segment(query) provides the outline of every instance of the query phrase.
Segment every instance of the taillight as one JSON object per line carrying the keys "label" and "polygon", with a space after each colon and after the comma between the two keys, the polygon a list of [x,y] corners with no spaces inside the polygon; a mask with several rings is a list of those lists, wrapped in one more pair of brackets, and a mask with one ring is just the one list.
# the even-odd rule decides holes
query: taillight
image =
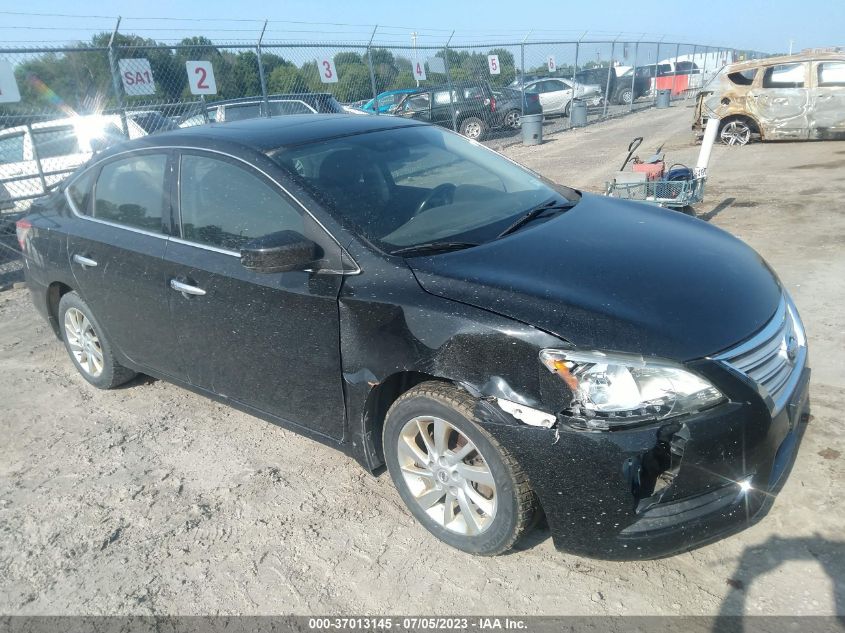
{"label": "taillight", "polygon": [[16,232],[17,240],[19,244],[22,251],[25,249],[26,239],[28,234],[32,227],[31,223],[25,219],[21,219],[16,222]]}
{"label": "taillight", "polygon": [[496,101],[495,97],[491,97],[490,102],[491,113],[496,111]]}

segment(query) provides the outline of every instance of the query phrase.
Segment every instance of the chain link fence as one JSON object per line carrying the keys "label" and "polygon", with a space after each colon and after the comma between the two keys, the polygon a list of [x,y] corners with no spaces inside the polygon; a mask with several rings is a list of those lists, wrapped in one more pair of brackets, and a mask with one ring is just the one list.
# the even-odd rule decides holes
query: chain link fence
{"label": "chain link fence", "polygon": [[[399,103],[428,108],[430,120],[462,131],[463,125],[457,114],[464,99],[478,99],[477,107],[486,109],[483,133],[498,148],[520,140],[518,122],[524,106],[523,92],[538,94],[546,118],[545,135],[569,129],[574,98],[586,102],[587,124],[653,106],[657,89],[669,88],[673,99],[687,99],[728,62],[762,56],[755,52],[679,43],[582,38],[574,41],[453,42],[454,35],[436,45],[429,42],[403,44],[379,39],[377,26],[368,41],[323,43],[295,40],[264,40],[264,31],[255,42],[226,42],[195,35],[170,44],[115,31],[94,36],[88,44],[56,47],[0,48],[0,211],[6,219],[27,209],[32,200],[43,195],[96,152],[116,142],[176,128],[257,117],[301,113],[346,112],[378,116],[392,114]],[[435,110],[447,113],[436,120]],[[424,99],[413,92],[428,91]]]}

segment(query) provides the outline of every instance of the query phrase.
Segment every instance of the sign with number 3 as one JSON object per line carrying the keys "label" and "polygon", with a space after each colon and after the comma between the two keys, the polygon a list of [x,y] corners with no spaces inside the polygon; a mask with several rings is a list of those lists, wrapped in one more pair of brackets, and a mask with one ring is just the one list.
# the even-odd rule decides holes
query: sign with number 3
{"label": "sign with number 3", "polygon": [[332,58],[326,58],[318,60],[318,69],[322,83],[337,83],[338,79],[337,72]]}
{"label": "sign with number 3", "polygon": [[212,95],[217,94],[216,82],[214,76],[212,63],[209,61],[186,61],[186,66],[190,90],[193,95]]}

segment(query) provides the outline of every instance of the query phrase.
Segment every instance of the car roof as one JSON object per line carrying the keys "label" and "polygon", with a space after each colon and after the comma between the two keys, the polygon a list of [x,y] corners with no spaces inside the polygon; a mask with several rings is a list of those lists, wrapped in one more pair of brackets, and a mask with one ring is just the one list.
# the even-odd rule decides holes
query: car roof
{"label": "car roof", "polygon": [[808,51],[795,54],[750,60],[727,65],[728,72],[735,72],[765,66],[789,63],[803,62],[813,60],[825,61],[829,60],[834,61],[845,61],[845,51],[838,52],[834,51]]}
{"label": "car roof", "polygon": [[293,146],[345,136],[396,128],[425,125],[420,122],[388,116],[347,114],[306,114],[302,115],[290,115],[268,118],[258,118],[222,123],[212,123],[159,133],[119,144],[108,149],[101,156],[122,152],[132,149],[180,146],[202,148],[207,148],[219,143],[247,147],[263,152],[286,146]]}

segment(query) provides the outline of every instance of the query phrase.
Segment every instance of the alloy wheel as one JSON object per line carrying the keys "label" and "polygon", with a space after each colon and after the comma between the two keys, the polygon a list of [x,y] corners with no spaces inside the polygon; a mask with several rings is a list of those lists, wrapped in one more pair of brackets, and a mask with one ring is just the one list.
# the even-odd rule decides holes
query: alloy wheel
{"label": "alloy wheel", "polygon": [[103,350],[99,338],[85,314],[76,308],[71,307],[65,312],[64,325],[67,343],[74,358],[81,369],[90,376],[95,378],[101,375],[104,361]]}
{"label": "alloy wheel", "polygon": [[482,533],[488,529],[495,519],[497,507],[497,487],[489,465],[473,442],[457,428],[445,420],[434,416],[418,416],[407,422],[399,434],[397,456],[404,481],[414,499],[428,516],[442,527],[454,533],[470,536]]}
{"label": "alloy wheel", "polygon": [[520,126],[520,113],[517,111],[511,111],[506,114],[504,121],[506,126],[512,128],[516,128]]}
{"label": "alloy wheel", "polygon": [[744,145],[749,142],[751,135],[751,129],[749,125],[740,120],[734,120],[726,124],[722,129],[720,133],[720,137],[723,143],[729,145]]}
{"label": "alloy wheel", "polygon": [[480,124],[476,122],[470,122],[465,125],[464,134],[467,138],[474,139],[478,139],[481,135],[482,130]]}

